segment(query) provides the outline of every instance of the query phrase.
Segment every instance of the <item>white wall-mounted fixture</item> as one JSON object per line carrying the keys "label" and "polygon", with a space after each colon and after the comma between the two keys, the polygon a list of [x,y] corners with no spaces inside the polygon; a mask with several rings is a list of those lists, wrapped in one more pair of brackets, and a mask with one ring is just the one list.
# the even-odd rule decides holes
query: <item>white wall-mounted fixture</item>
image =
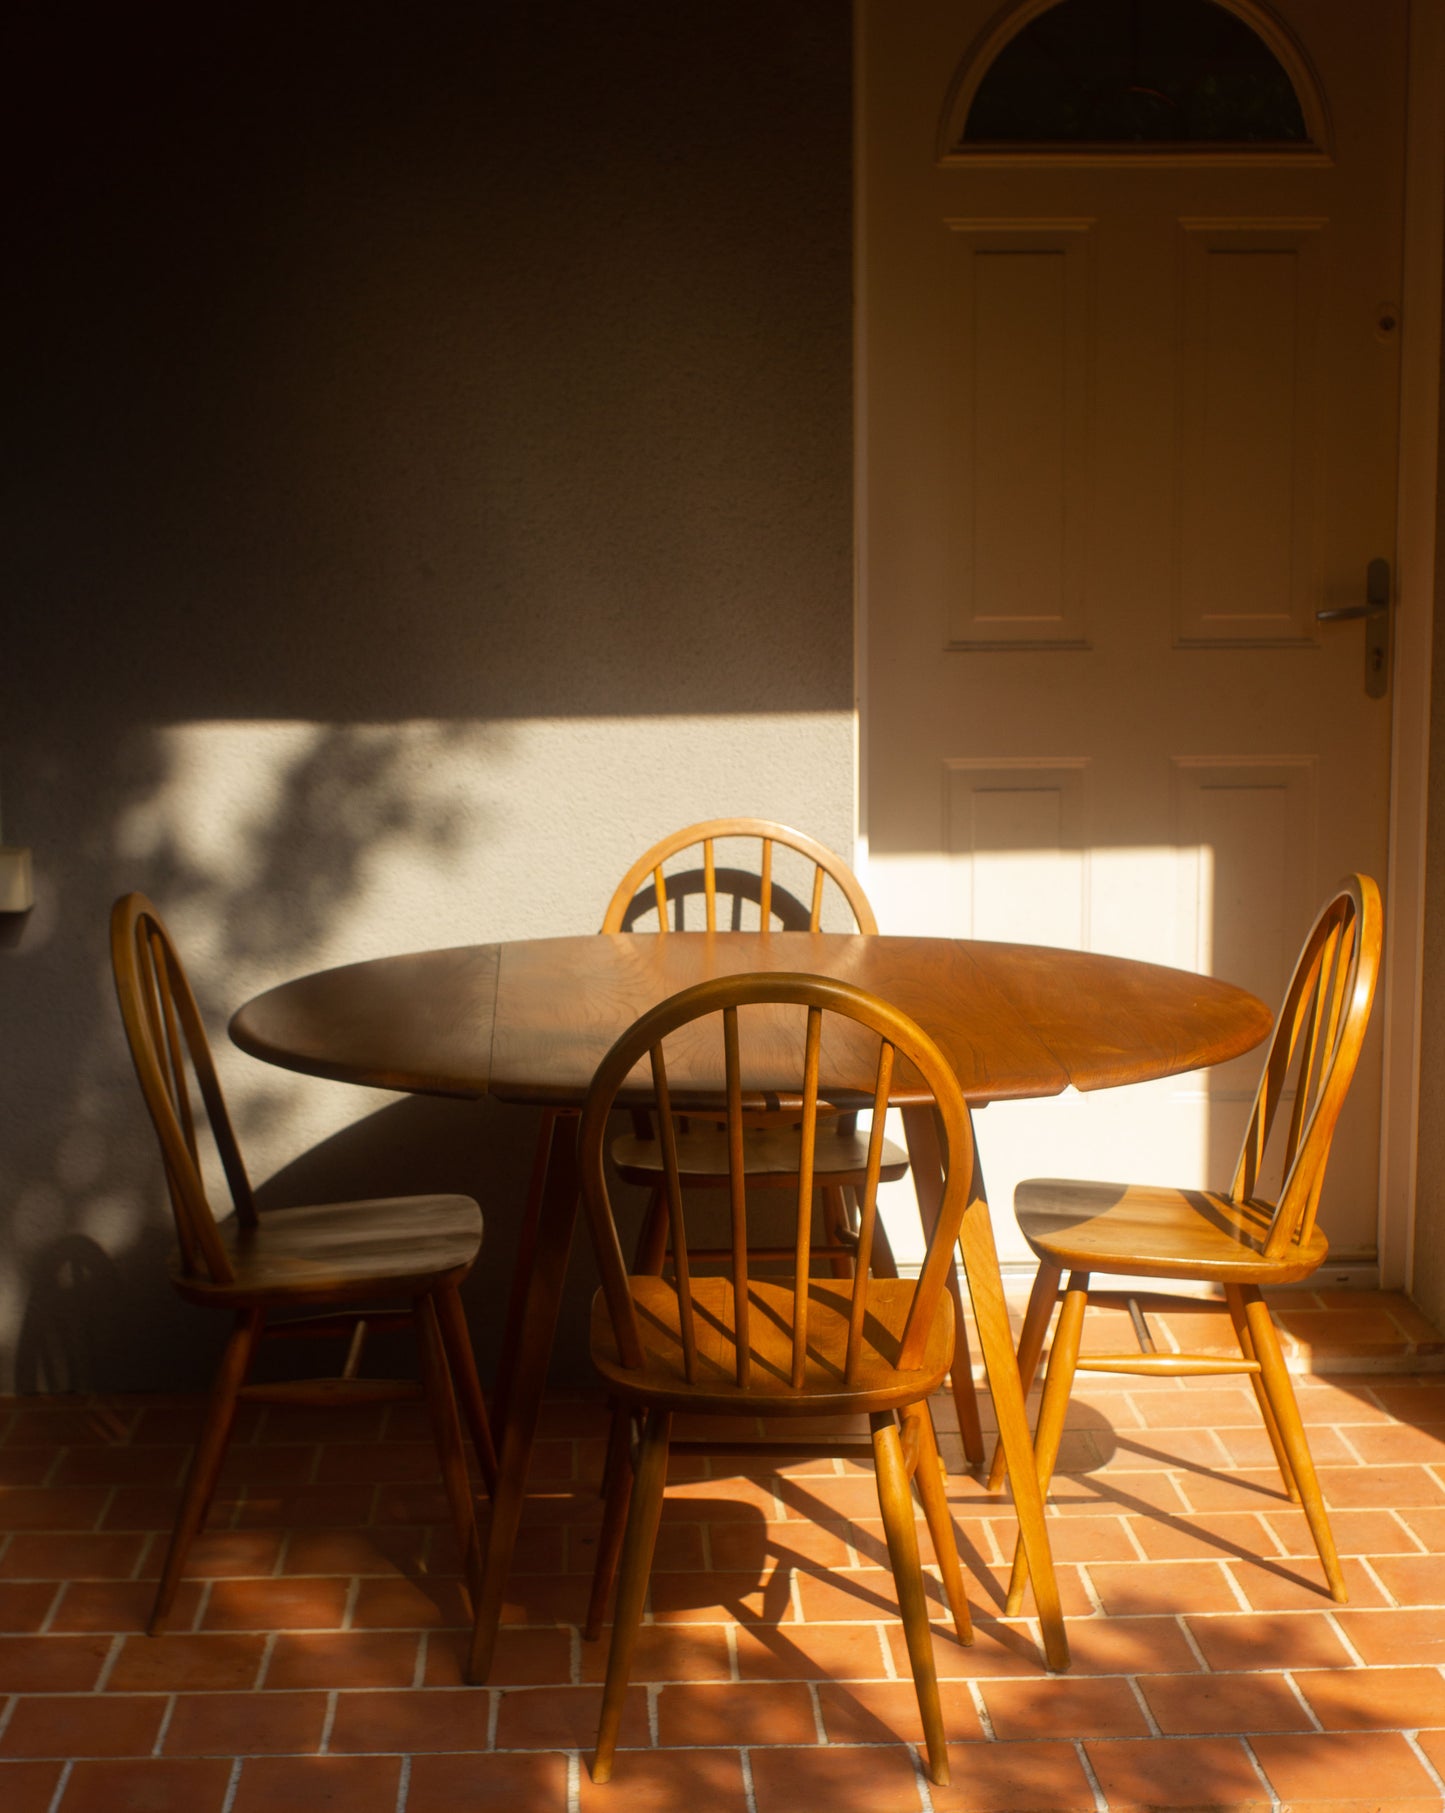
{"label": "white wall-mounted fixture", "polygon": [[19,913],[28,911],[34,906],[34,895],[31,851],[28,847],[12,846],[0,846],[0,913]]}

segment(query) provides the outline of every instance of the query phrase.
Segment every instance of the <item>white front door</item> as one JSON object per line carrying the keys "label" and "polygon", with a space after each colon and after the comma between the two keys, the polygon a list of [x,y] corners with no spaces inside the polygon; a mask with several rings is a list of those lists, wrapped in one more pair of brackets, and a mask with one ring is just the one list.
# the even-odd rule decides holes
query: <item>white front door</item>
{"label": "white front door", "polygon": [[[864,862],[882,929],[1041,941],[1136,956],[1224,976],[1277,1001],[1315,907],[1346,870],[1385,877],[1391,702],[1369,676],[1365,621],[1318,622],[1316,612],[1365,604],[1370,562],[1393,563],[1406,18],[1404,0],[1360,8],[1303,0],[1265,16],[1231,0],[1230,17],[1256,23],[1299,95],[1307,142],[1277,145],[983,147],[964,138],[971,96],[1015,25],[1051,11],[1036,0],[999,25],[992,0],[863,0],[860,46],[860,538]],[[1219,1185],[1227,1181],[1259,1062],[1251,1057],[1209,1073],[1094,1097],[989,1108],[978,1127],[1004,1257],[1025,1257],[1007,1209],[1015,1179],[1038,1172]],[[1337,1142],[1321,1214],[1337,1261],[1375,1256],[1380,1089],[1377,1028]]]}

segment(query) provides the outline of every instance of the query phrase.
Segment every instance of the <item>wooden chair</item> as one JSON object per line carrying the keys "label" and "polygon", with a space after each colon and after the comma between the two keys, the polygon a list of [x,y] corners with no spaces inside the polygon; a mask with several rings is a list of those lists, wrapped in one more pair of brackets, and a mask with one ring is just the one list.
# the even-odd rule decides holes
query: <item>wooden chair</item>
{"label": "wooden chair", "polygon": [[[757,902],[757,929],[796,930],[820,930],[830,880],[840,894],[858,932],[876,935],[878,924],[859,881],[839,856],[806,834],[774,822],[751,818],[727,818],[696,823],[664,837],[636,860],[618,884],[604,916],[603,933],[640,929],[640,922],[655,913],[657,922],[644,928],[658,932],[687,929],[686,909],[689,899],[702,895],[703,923],[692,930],[744,930],[744,904]],[[758,865],[718,867],[716,846],[720,841],[757,839],[759,849]],[[774,851],[780,848],[795,852],[804,860],[796,866],[808,893],[807,905],[775,875]],[[700,853],[701,869],[694,867],[668,877],[665,866],[691,851]],[[731,902],[730,925],[718,926],[719,895]]]}
{"label": "wooden chair", "polygon": [[[443,1478],[470,1585],[475,1593],[479,1564],[476,1526],[453,1381],[459,1389],[488,1490],[495,1483],[495,1456],[458,1288],[479,1252],[481,1211],[467,1196],[434,1195],[257,1211],[195,1000],[165,926],[147,899],[133,892],[117,901],[111,916],[112,965],[125,1031],[144,1098],[160,1144],[177,1237],[171,1281],[183,1299],[231,1313],[233,1328],[213,1383],[150,1617],[152,1635],[164,1629],[192,1540],[205,1521],[240,1401],[317,1405],[427,1397]],[[350,1341],[340,1378],[270,1383],[246,1382],[262,1336],[338,1335]],[[411,1323],[417,1332],[422,1383],[358,1376],[366,1330]],[[211,1208],[204,1170],[217,1162],[230,1198],[230,1212],[218,1220]]]}
{"label": "wooden chair", "polygon": [[[1323,909],[1306,940],[1276,1025],[1231,1186],[1224,1192],[1040,1179],[1020,1183],[1014,1196],[1018,1224],[1040,1262],[1020,1339],[1019,1364],[1025,1392],[1033,1380],[1064,1271],[1070,1273],[1049,1359],[1035,1442],[1040,1483],[1045,1493],[1055,1465],[1075,1369],[1163,1376],[1248,1375],[1289,1497],[1302,1504],[1333,1599],[1343,1603],[1347,1595],[1303,1426],[1262,1287],[1292,1283],[1312,1273],[1326,1257],[1328,1242],[1315,1221],[1331,1142],[1365,1036],[1381,957],[1382,913],[1378,888],[1368,877],[1350,876]],[[1081,1328],[1093,1274],[1210,1281],[1222,1285],[1241,1355],[1157,1353],[1080,1354]],[[1024,1588],[1023,1557],[1017,1548],[1007,1610],[1017,1612]],[[989,1483],[996,1490],[1004,1474],[1003,1454],[996,1448]]]}
{"label": "wooden chair", "polygon": [[[928,1401],[950,1367],[954,1344],[954,1309],[945,1287],[965,1211],[986,1215],[967,1106],[946,1061],[927,1035],[897,1010],[847,984],[804,974],[730,976],[695,985],[651,1010],[617,1041],[596,1073],[582,1113],[578,1148],[582,1195],[603,1281],[593,1305],[592,1354],[611,1395],[644,1423],[633,1477],[593,1778],[608,1780],[651,1565],[675,1410],[694,1418],[869,1416],[872,1443],[785,1442],[786,1453],[871,1452],[934,1782],[947,1782],[948,1766],[909,1480],[916,1481],[960,1641],[971,1642],[971,1627]],[[894,1071],[920,1073],[935,1099],[947,1178],[941,1208],[918,1280],[879,1276],[871,1269],[885,1113]],[[849,1105],[872,1107],[855,1265],[843,1278],[811,1276],[815,1136],[826,1103],[819,1098],[820,1053],[827,1049],[830,1073],[850,1076]],[[672,1278],[627,1270],[619,1243],[605,1163],[611,1109],[653,1103],[665,1166],[664,1191],[674,1259]],[[743,1141],[746,1115],[781,1095],[795,1101],[799,1130],[790,1278],[775,1282],[750,1275],[748,1220],[750,1174]],[[676,1116],[719,1102],[724,1104],[730,1239],[728,1276],[701,1277],[692,1271],[677,1157]],[[678,1442],[675,1447],[719,1452],[718,1444]],[[613,1490],[627,1502],[624,1471]]]}
{"label": "wooden chair", "polygon": [[[620,881],[604,916],[603,933],[634,929],[654,913],[658,932],[685,929],[685,907],[699,891],[703,898],[703,930],[741,929],[743,903],[756,899],[761,928],[820,931],[831,882],[861,935],[877,934],[877,920],[860,882],[840,857],[807,834],[769,820],[730,818],[701,822],[670,834],[640,856]],[[856,1247],[856,1216],[849,1199],[861,1185],[868,1141],[856,1132],[856,1116],[834,1116],[819,1125],[814,1170],[823,1206],[825,1231],[813,1254],[841,1276],[851,1264]],[[623,1178],[654,1191],[639,1240],[635,1270],[661,1270],[668,1233],[662,1208],[660,1151],[643,1114],[635,1119],[633,1136],[616,1138],[612,1158]],[[789,1131],[785,1112],[751,1116],[746,1133],[750,1175],[781,1188],[790,1188],[797,1175],[797,1139]],[[965,1454],[974,1465],[983,1459],[983,1443],[956,1274],[949,1281],[961,1350],[954,1376],[954,1396]],[[726,1183],[726,1157],[718,1134],[696,1125],[679,1133],[679,1163],[684,1185],[717,1189]],[[875,1234],[873,1266],[881,1275],[896,1276],[897,1267],[881,1221]],[[749,849],[757,840],[757,863],[719,865],[717,845],[741,841]],[[888,1183],[907,1174],[907,1152],[886,1141],[881,1176]],[[800,879],[807,907],[779,875],[775,850],[796,852],[792,878]],[[719,898],[731,900],[730,927],[719,927]],[[694,865],[668,877],[667,866],[692,854]]]}

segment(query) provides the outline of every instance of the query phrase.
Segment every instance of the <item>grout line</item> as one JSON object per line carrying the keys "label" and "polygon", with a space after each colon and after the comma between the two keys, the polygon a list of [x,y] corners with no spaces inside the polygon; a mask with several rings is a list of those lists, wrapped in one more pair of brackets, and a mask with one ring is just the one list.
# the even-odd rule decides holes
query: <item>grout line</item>
{"label": "grout line", "polygon": [[724,1634],[729,1666],[728,1680],[735,1683],[742,1681],[738,1651],[738,1624],[734,1621],[724,1627]]}
{"label": "grout line", "polygon": [[757,1813],[756,1793],[752,1775],[750,1749],[740,1746],[739,1756],[743,1785],[746,1813]]}
{"label": "grout line", "polygon": [[1282,1800],[1275,1792],[1253,1748],[1252,1742],[1248,1736],[1240,1736],[1238,1740],[1242,1745],[1248,1759],[1269,1798],[1272,1813],[1282,1813]]}
{"label": "grout line", "polygon": [[420,1634],[413,1670],[411,1689],[416,1690],[422,1688],[425,1684],[429,1653],[430,1631],[424,1629]]}
{"label": "grout line", "polygon": [[1325,1728],[1309,1703],[1307,1698],[1295,1679],[1293,1669],[1281,1670],[1281,1678],[1294,1694],[1302,1709],[1311,1721],[1315,1731],[1323,1732]]}
{"label": "grout line", "polygon": [[1233,1571],[1232,1567],[1224,1561],[1217,1561],[1213,1564],[1221,1568],[1238,1603],[1238,1610],[1252,1614],[1256,1609],[1249,1601]]}
{"label": "grout line", "polygon": [[566,1804],[568,1813],[579,1813],[580,1805],[580,1779],[581,1769],[580,1752],[573,1750],[567,1756]]}
{"label": "grout line", "polygon": [[1186,1617],[1182,1614],[1174,1614],[1175,1621],[1193,1655],[1198,1662],[1202,1671],[1206,1673],[1214,1672],[1204,1655],[1189,1626]]}
{"label": "grout line", "polygon": [[178,1696],[174,1693],[167,1695],[167,1701],[150,1754],[151,1758],[158,1758],[162,1755],[164,1743],[176,1710]]}
{"label": "grout line", "polygon": [[1132,1692],[1146,1722],[1150,1738],[1162,1738],[1164,1734],[1155,1717],[1136,1675],[1128,1675],[1124,1677]]}
{"label": "grout line", "polygon": [[501,1704],[506,1689],[487,1689],[488,1696],[486,1746],[489,1751],[495,1751],[497,1747],[497,1734]]}
{"label": "grout line", "polygon": [[343,1608],[339,1629],[348,1632],[354,1630],[353,1620],[362,1585],[362,1577],[354,1574],[350,1580]]}
{"label": "grout line", "polygon": [[822,1712],[819,1682],[810,1681],[804,1684],[809,1694],[814,1722],[815,1738],[818,1745],[827,1746],[829,1742]]}
{"label": "grout line", "polygon": [[[74,1766],[74,1759],[67,1759],[64,1764],[51,1800],[48,1804],[47,1813],[56,1813],[66,1792]],[[229,1813],[229,1802],[221,1813]]]}
{"label": "grout line", "polygon": [[1076,1754],[1094,1796],[1096,1813],[1108,1813],[1108,1802],[1088,1756],[1082,1739],[1073,1739],[1073,1744]]}
{"label": "grout line", "polygon": [[1350,1557],[1363,1569],[1379,1588],[1391,1608],[1400,1608],[1400,1603],[1377,1572],[1371,1557],[1362,1556]]}
{"label": "grout line", "polygon": [[1445,1795],[1445,1778],[1420,1745],[1418,1739],[1418,1731],[1402,1730],[1401,1734],[1443,1795]]}
{"label": "grout line", "polygon": [[1324,1614],[1327,1618],[1332,1629],[1341,1642],[1354,1665],[1363,1668],[1370,1666],[1365,1660],[1339,1624],[1334,1609],[1328,1609]]}
{"label": "grout line", "polygon": [[412,1755],[404,1754],[400,1760],[400,1767],[397,1798],[395,1806],[395,1813],[404,1813],[409,1799],[412,1764]]}
{"label": "grout line", "polygon": [[982,1691],[981,1681],[976,1677],[968,1677],[964,1683],[969,1693],[986,1741],[994,1742],[998,1740]]}
{"label": "grout line", "polygon": [[125,1637],[120,1634],[113,1636],[95,1683],[91,1691],[95,1693],[103,1692],[107,1687],[125,1642]]}
{"label": "grout line", "polygon": [[658,1702],[661,1689],[659,1683],[646,1683],[644,1688],[650,1746],[654,1750],[659,1749],[659,1725]]}
{"label": "grout line", "polygon": [[930,1784],[923,1761],[922,1746],[909,1744],[908,1748],[915,1773],[915,1786],[918,1796],[921,1813],[934,1813]]}
{"label": "grout line", "polygon": [[60,1582],[44,1618],[41,1622],[37,1634],[42,1635],[55,1634],[54,1627],[55,1621],[71,1585],[69,1580]]}
{"label": "grout line", "polygon": [[339,1705],[339,1690],[333,1689],[327,1692],[327,1705],[321,1733],[318,1742],[317,1755],[329,1755],[329,1745]]}
{"label": "grout line", "polygon": [[104,1529],[104,1520],[113,1507],[119,1488],[112,1485],[107,1491],[95,1521],[90,1527],[91,1533],[102,1533]]}
{"label": "grout line", "polygon": [[266,1678],[273,1660],[279,1633],[274,1631],[267,1634],[263,1647],[253,1691],[259,1691],[264,1689]]}
{"label": "grout line", "polygon": [[20,1696],[16,1694],[10,1694],[0,1701],[0,1738],[3,1736],[18,1704]]}

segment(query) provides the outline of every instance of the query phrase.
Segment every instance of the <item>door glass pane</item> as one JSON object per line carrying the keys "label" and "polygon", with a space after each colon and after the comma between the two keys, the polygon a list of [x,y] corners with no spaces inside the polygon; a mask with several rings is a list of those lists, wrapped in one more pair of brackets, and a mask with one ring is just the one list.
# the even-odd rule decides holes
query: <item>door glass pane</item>
{"label": "door glass pane", "polygon": [[1309,141],[1301,108],[1288,74],[1270,49],[1241,18],[1212,0],[1062,0],[1030,21],[1000,52],[980,82],[965,123],[963,144],[1302,144]]}

